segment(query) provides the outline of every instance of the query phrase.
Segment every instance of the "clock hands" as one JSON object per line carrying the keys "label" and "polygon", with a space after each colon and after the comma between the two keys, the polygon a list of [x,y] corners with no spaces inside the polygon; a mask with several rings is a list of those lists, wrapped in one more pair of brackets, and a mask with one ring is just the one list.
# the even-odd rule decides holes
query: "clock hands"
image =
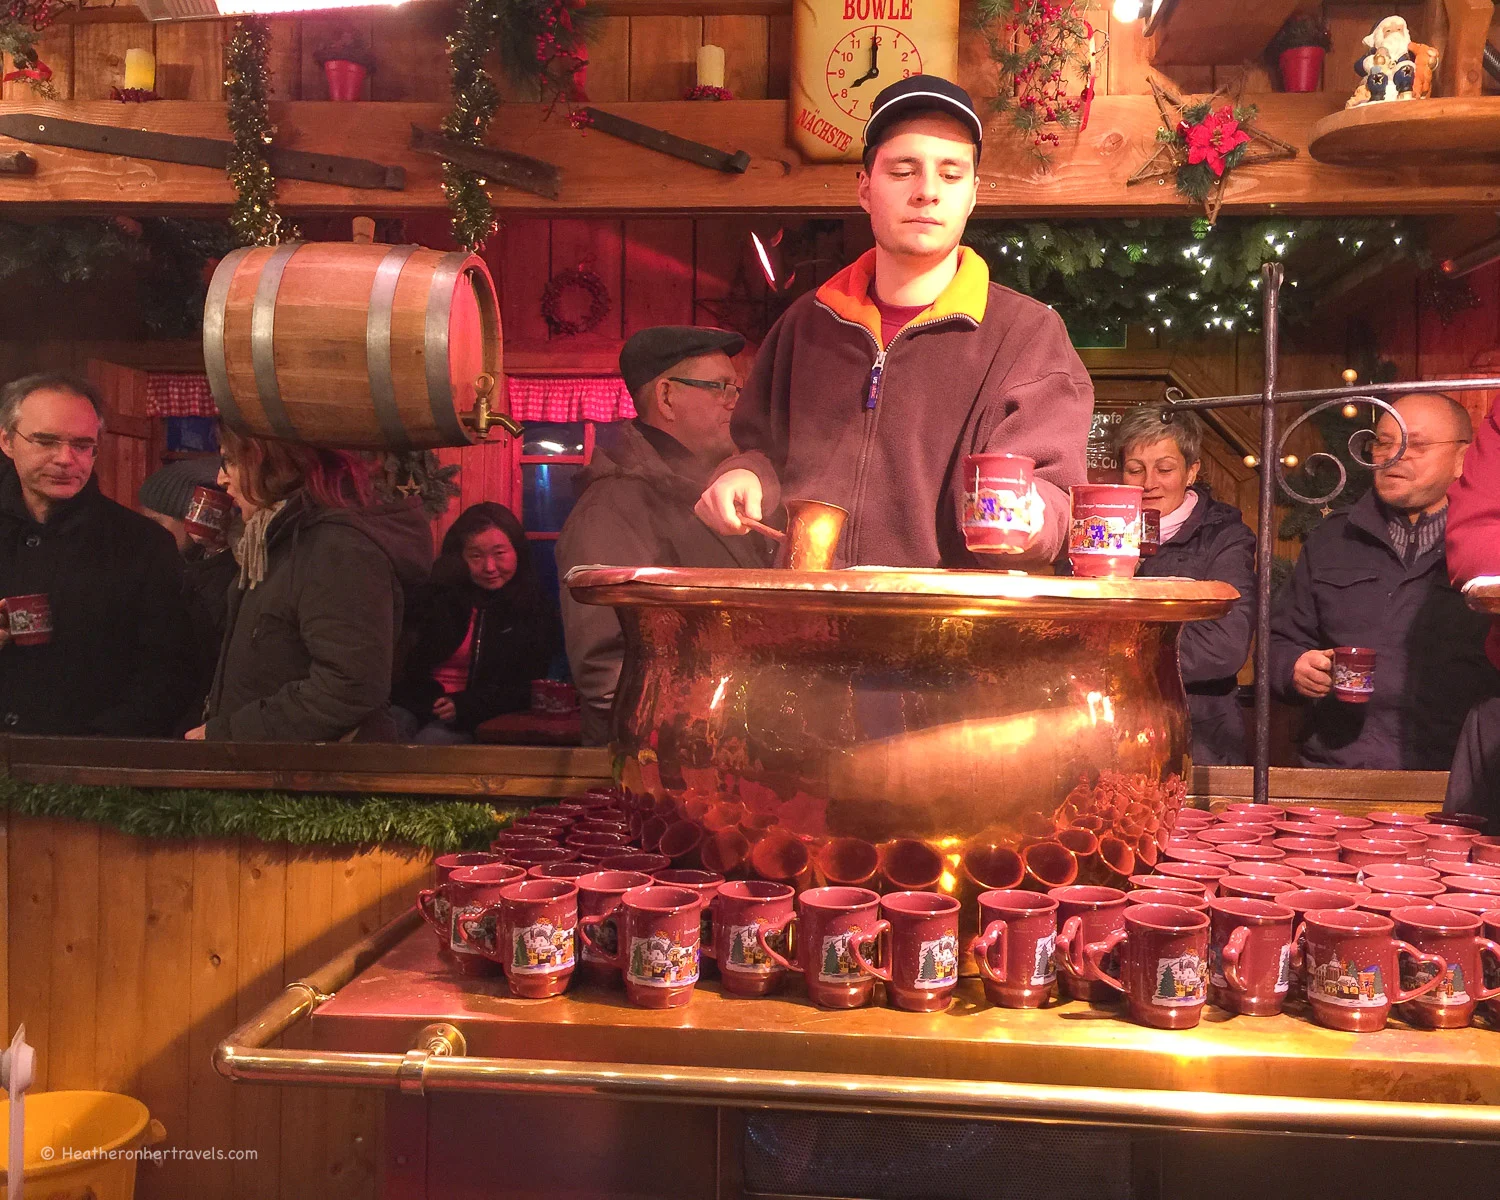
{"label": "clock hands", "polygon": [[879,73],[877,61],[880,42],[879,37],[873,37],[871,41],[871,50],[870,67],[864,75],[850,84],[850,88],[861,86],[864,82],[878,77]]}

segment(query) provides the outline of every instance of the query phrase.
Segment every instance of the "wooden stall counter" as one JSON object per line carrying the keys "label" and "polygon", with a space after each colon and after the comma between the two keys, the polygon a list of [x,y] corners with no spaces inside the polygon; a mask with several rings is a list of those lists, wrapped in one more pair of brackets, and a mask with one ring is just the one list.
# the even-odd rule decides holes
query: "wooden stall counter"
{"label": "wooden stall counter", "polygon": [[[779,998],[735,999],[702,982],[685,1009],[652,1012],[632,1007],[621,992],[586,985],[549,1001],[512,999],[501,980],[459,980],[441,963],[430,931],[408,914],[342,955],[232,1034],[215,1054],[219,1072],[238,1080],[382,1089],[387,1096],[381,1194],[388,1198],[692,1197],[857,1196],[878,1200],[908,1194],[891,1182],[914,1170],[951,1182],[923,1195],[1006,1197],[1036,1195],[1006,1181],[1057,1155],[1090,1160],[1097,1187],[1039,1193],[1097,1200],[1160,1200],[1201,1196],[1205,1174],[1213,1174],[1215,1200],[1251,1200],[1318,1171],[1362,1176],[1359,1195],[1371,1200],[1410,1195],[1420,1179],[1441,1176],[1463,1197],[1500,1168],[1500,1031],[1489,1025],[1433,1034],[1394,1021],[1384,1032],[1356,1035],[1322,1029],[1298,1013],[1272,1018],[1233,1017],[1210,1008],[1196,1029],[1168,1033],[1134,1026],[1117,1007],[1068,1002],[1029,1012],[989,1007],[976,980],[965,980],[948,1012],[920,1016],[877,1006],[838,1012],[814,1008],[795,983]],[[1000,1173],[993,1190],[958,1185],[977,1145]],[[268,1049],[284,1033],[303,1049]],[[848,1183],[853,1163],[864,1172],[865,1187]]]}
{"label": "wooden stall counter", "polygon": [[[1357,1035],[1321,1028],[1304,1011],[1273,1017],[1237,1016],[1210,1006],[1197,1028],[1172,1032],[1134,1025],[1119,1006],[1055,1000],[1041,1010],[1015,1010],[988,1005],[979,980],[965,978],[949,1011],[929,1015],[899,1011],[878,1003],[842,1012],[814,1007],[794,979],[781,995],[750,1000],[724,995],[714,981],[700,981],[689,1006],[674,1010],[648,1010],[629,1004],[622,990],[575,983],[564,996],[546,1000],[513,999],[503,978],[462,978],[441,960],[430,931],[422,926],[407,936],[313,1012],[312,1039],[319,1049],[402,1054],[416,1046],[421,1029],[440,1021],[461,1031],[470,1058],[553,1060],[563,1063],[709,1069],[729,1094],[736,1074],[772,1086],[763,1076],[778,1072],[801,1079],[804,1094],[815,1087],[813,1076],[848,1092],[850,1107],[865,1107],[864,1089],[901,1076],[913,1081],[1039,1085],[1052,1088],[1176,1093],[1181,1098],[1178,1125],[1219,1124],[1214,1109],[1233,1114],[1233,1104],[1212,1105],[1190,1092],[1272,1099],[1280,1128],[1298,1122],[1292,1098],[1476,1106],[1500,1105],[1500,1030],[1486,1025],[1439,1033],[1413,1028],[1395,1018],[1384,1032]],[[1500,1138],[1500,1109],[1477,1107],[1463,1114],[1471,1132]],[[949,1088],[951,1107],[962,1108],[964,1089]]]}

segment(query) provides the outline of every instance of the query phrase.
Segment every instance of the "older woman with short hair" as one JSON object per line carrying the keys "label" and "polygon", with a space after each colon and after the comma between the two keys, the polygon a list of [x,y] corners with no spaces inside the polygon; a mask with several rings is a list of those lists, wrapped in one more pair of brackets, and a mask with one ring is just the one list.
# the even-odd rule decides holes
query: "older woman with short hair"
{"label": "older woman with short hair", "polygon": [[1254,561],[1256,538],[1234,506],[1215,500],[1199,479],[1204,424],[1194,413],[1146,405],[1127,412],[1116,433],[1124,483],[1143,488],[1143,506],[1160,512],[1160,546],[1156,556],[1142,558],[1137,575],[1148,577],[1181,577],[1228,582],[1241,593],[1229,614],[1217,620],[1185,623],[1180,636],[1180,665],[1192,719],[1192,754],[1195,764],[1243,764],[1247,762],[1245,728],[1237,697],[1237,675],[1249,655],[1255,621]]}

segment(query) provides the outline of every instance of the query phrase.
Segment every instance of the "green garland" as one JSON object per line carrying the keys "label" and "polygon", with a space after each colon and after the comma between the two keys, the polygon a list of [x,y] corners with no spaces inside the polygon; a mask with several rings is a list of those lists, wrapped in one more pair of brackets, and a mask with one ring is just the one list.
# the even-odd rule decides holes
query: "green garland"
{"label": "green garland", "polygon": [[[596,14],[584,9],[582,0],[461,0],[458,29],[448,38],[453,106],[441,125],[446,136],[479,147],[501,101],[498,86],[484,64],[491,50],[497,52],[506,75],[519,83],[538,85],[544,104],[585,100],[580,77],[587,64],[585,44],[596,25]],[[476,252],[495,230],[495,220],[485,177],[447,162],[443,168],[443,188],[453,214],[454,237],[465,247]]]}
{"label": "green garland", "polygon": [[1285,261],[1288,278],[1282,292],[1283,317],[1290,326],[1311,321],[1320,300],[1351,271],[1384,254],[1385,267],[1406,258],[1423,267],[1430,261],[1418,223],[1388,218],[1304,219],[1224,218],[1211,227],[1205,219],[1153,218],[1064,221],[970,221],[965,239],[988,263],[993,279],[1056,308],[1076,340],[1096,344],[1119,344],[1127,326],[1138,325],[1169,340],[1197,338],[1207,333],[1258,332],[1260,325],[1259,275],[1263,262]]}
{"label": "green garland", "polygon": [[57,784],[29,784],[0,776],[0,801],[18,815],[95,822],[134,836],[165,839],[254,837],[262,841],[306,845],[405,844],[443,853],[487,847],[490,839],[522,810],[519,806],[493,806],[489,803],[388,795],[356,797],[194,789],[153,790]]}
{"label": "green garland", "polygon": [[262,17],[248,17],[237,20],[225,57],[228,123],[235,145],[228,162],[228,176],[238,195],[229,219],[241,246],[270,246],[280,242],[282,221],[276,206],[276,181],[266,155],[276,133],[269,116],[267,60],[270,40],[269,23]]}

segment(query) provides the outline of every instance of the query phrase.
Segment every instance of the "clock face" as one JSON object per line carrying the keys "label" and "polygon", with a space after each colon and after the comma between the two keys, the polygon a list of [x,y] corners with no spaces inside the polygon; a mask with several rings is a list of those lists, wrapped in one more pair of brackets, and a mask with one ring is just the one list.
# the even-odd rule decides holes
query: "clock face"
{"label": "clock face", "polygon": [[838,40],[829,55],[826,72],[826,85],[833,104],[849,117],[862,124],[869,117],[871,103],[883,88],[902,79],[922,73],[922,59],[917,47],[910,37],[894,26],[868,25],[851,29]]}

